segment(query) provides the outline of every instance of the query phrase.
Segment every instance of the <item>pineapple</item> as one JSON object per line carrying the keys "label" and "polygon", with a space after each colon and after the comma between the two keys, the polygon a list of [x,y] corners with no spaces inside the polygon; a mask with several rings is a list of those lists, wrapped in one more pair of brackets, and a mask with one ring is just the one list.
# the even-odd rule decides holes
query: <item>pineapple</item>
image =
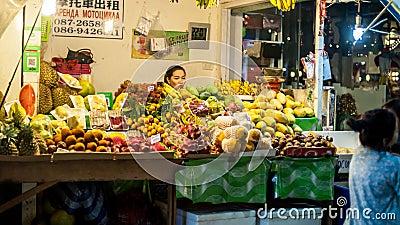
{"label": "pineapple", "polygon": [[47,154],[48,152],[48,148],[45,141],[42,137],[37,131],[33,130],[33,134],[34,138],[35,139],[40,151],[40,154]]}
{"label": "pineapple", "polygon": [[40,154],[40,150],[37,142],[35,138],[34,137],[34,131],[32,127],[28,125],[24,125],[26,126],[22,126],[18,135],[18,144],[20,156]]}
{"label": "pineapple", "polygon": [[20,105],[16,103],[13,103],[10,108],[10,112],[8,116],[8,118],[6,118],[6,122],[13,125],[15,128],[20,129],[27,124],[26,117],[26,113],[24,108]]}
{"label": "pineapple", "polygon": [[19,155],[19,153],[18,149],[15,144],[15,142],[18,132],[17,134],[17,129],[16,129],[12,126],[11,125],[0,122],[0,155],[11,155],[15,156]]}

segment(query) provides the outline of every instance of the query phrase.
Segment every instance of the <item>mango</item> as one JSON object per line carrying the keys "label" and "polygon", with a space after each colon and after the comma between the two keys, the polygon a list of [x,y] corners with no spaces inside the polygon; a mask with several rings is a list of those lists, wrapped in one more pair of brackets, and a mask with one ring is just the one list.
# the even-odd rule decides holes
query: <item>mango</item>
{"label": "mango", "polygon": [[282,133],[283,132],[276,131],[274,135],[276,137],[283,137],[286,135]]}
{"label": "mango", "polygon": [[285,95],[283,93],[279,92],[276,97],[276,98],[283,106],[285,104],[287,100]]}
{"label": "mango", "polygon": [[308,107],[304,107],[304,111],[305,111],[307,117],[312,117],[316,114],[314,114],[314,110],[312,108]]}
{"label": "mango", "polygon": [[286,95],[286,99],[288,100],[295,101],[294,97],[290,95]]}
{"label": "mango", "polygon": [[278,99],[271,99],[270,102],[271,104],[275,105],[276,109],[278,110],[282,110],[283,109],[283,105],[281,103]]}
{"label": "mango", "polygon": [[265,111],[262,109],[251,109],[250,112],[250,114],[254,114],[259,115],[262,117],[266,116],[265,115]]}
{"label": "mango", "polygon": [[294,112],[292,108],[285,108],[281,111],[285,114],[294,114]]}
{"label": "mango", "polygon": [[267,100],[266,96],[262,94],[260,94],[256,97],[255,101],[260,102],[266,102]]}
{"label": "mango", "polygon": [[276,126],[276,122],[274,118],[275,117],[266,116],[262,119],[266,124],[267,126],[275,128],[274,127]]}
{"label": "mango", "polygon": [[260,115],[254,114],[250,114],[251,120],[253,123],[256,123],[262,120],[262,117]]}
{"label": "mango", "polygon": [[274,119],[275,117],[276,122],[283,123],[283,124],[287,124],[289,121],[286,115],[283,113],[279,111],[276,111],[275,115]]}
{"label": "mango", "polygon": [[276,111],[277,112],[279,111],[271,109],[266,109],[268,110],[265,110],[265,116],[266,116],[270,117],[275,118]]}
{"label": "mango", "polygon": [[299,125],[295,124],[293,124],[292,127],[293,127],[293,131],[296,132],[302,132],[303,131],[301,127]]}
{"label": "mango", "polygon": [[298,118],[303,118],[307,116],[305,115],[307,115],[305,110],[303,109],[305,108],[300,107],[296,107],[294,110],[294,115]]}
{"label": "mango", "polygon": [[269,90],[267,91],[265,97],[266,95],[267,100],[271,100],[276,98],[276,92],[273,90]]}
{"label": "mango", "polygon": [[268,127],[268,125],[265,129],[264,133],[263,131],[264,136],[266,136],[265,133],[269,133],[271,136],[275,134],[275,129],[271,127]]}
{"label": "mango", "polygon": [[294,130],[292,129],[293,128],[288,125],[286,125],[287,127],[288,133],[292,135],[294,134]]}
{"label": "mango", "polygon": [[266,131],[265,130],[267,126],[267,125],[264,121],[260,121],[258,122],[257,122],[255,127],[261,131],[264,132],[262,131]]}
{"label": "mango", "polygon": [[285,114],[288,119],[288,123],[290,124],[294,124],[295,122],[295,116],[292,114]]}
{"label": "mango", "polygon": [[287,99],[286,104],[285,103],[286,108],[291,108],[292,109],[296,107],[295,104],[296,106],[295,102],[289,99]]}
{"label": "mango", "polygon": [[286,125],[281,123],[277,123],[276,126],[276,130],[283,133],[284,134],[290,133],[288,131],[288,129]]}

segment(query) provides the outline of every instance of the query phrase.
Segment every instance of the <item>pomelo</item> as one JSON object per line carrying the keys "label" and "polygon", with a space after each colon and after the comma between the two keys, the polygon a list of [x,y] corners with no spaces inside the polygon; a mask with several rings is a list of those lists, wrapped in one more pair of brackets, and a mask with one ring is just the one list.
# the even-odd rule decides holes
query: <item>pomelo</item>
{"label": "pomelo", "polygon": [[77,93],[83,97],[86,97],[87,95],[91,95],[95,94],[95,89],[93,84],[86,80],[79,80],[79,82],[82,88],[82,89]]}
{"label": "pomelo", "polygon": [[50,215],[54,213],[57,209],[52,206],[49,199],[45,199],[43,203],[43,210],[45,213]]}

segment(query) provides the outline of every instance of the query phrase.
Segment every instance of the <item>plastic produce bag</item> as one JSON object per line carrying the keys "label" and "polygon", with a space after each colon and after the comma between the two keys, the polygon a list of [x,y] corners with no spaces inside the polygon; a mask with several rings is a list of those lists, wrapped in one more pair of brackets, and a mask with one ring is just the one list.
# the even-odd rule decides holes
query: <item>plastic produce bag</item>
{"label": "plastic produce bag", "polygon": [[153,16],[145,9],[145,5],[142,9],[138,23],[135,30],[138,33],[144,36],[147,36],[149,32],[153,22]]}

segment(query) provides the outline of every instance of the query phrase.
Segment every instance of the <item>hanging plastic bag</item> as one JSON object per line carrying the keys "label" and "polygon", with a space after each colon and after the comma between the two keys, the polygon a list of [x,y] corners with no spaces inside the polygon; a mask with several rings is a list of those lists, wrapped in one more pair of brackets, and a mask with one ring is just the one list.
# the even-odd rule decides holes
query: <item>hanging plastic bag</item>
{"label": "hanging plastic bag", "polygon": [[135,30],[137,32],[142,35],[147,36],[149,32],[153,22],[153,17],[145,8],[145,6],[143,6],[138,22],[137,26]]}
{"label": "hanging plastic bag", "polygon": [[148,34],[147,39],[148,44],[145,46],[149,46],[149,50],[154,54],[153,57],[157,58],[161,58],[167,55],[168,54],[167,47],[169,46],[164,28],[163,27],[160,20],[160,13],[159,11],[155,17],[154,16],[153,22]]}

